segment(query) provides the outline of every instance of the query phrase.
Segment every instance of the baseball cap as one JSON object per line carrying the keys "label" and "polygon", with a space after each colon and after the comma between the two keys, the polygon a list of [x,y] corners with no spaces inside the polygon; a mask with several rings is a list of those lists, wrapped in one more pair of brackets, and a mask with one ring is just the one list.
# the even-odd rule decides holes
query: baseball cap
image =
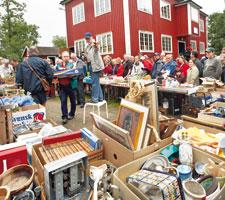
{"label": "baseball cap", "polygon": [[160,56],[160,53],[156,52],[155,51],[154,56]]}
{"label": "baseball cap", "polygon": [[211,47],[210,47],[206,49],[205,52],[215,52],[215,48]]}
{"label": "baseball cap", "polygon": [[87,39],[92,37],[92,34],[90,32],[86,32],[84,37],[87,38]]}

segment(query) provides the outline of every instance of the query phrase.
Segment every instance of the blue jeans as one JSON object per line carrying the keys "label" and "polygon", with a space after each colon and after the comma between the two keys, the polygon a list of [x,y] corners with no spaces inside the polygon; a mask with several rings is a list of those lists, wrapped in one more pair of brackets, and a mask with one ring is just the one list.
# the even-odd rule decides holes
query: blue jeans
{"label": "blue jeans", "polygon": [[92,101],[97,103],[98,102],[103,100],[103,95],[102,90],[100,84],[100,77],[101,71],[97,72],[92,72],[91,76],[92,78]]}
{"label": "blue jeans", "polygon": [[68,113],[67,100],[69,96],[70,100],[71,108],[70,111],[69,116],[73,116],[75,115],[76,107],[76,102],[75,93],[73,89],[72,89],[70,85],[66,86],[60,85],[60,92],[59,94],[61,102],[62,119],[67,119],[68,117]]}

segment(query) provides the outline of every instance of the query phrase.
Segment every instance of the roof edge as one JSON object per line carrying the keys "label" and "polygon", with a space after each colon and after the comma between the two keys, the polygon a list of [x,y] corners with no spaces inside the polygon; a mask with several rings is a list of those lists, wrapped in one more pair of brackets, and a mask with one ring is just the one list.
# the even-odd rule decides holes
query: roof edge
{"label": "roof edge", "polygon": [[64,5],[70,2],[72,0],[63,0],[59,3],[62,5]]}

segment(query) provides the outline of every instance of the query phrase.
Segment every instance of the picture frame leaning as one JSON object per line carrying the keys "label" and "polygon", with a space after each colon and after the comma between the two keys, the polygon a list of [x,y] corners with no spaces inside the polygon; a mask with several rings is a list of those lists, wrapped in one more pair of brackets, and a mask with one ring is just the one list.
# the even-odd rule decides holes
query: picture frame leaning
{"label": "picture frame leaning", "polygon": [[90,114],[94,123],[95,126],[100,130],[110,137],[118,142],[127,148],[133,151],[134,149],[133,144],[131,139],[130,134],[129,132],[116,125],[109,121],[96,114],[92,112]]}
{"label": "picture frame leaning", "polygon": [[121,102],[118,115],[116,125],[128,131],[132,140],[134,147],[135,150],[139,150],[142,149],[143,143],[143,141],[145,137],[146,126],[148,122],[149,108],[146,107],[136,103],[123,99],[122,98]]}

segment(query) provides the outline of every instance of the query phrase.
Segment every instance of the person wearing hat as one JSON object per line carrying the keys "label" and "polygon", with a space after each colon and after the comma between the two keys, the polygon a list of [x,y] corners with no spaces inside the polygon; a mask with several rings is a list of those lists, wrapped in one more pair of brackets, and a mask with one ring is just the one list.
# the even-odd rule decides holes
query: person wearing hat
{"label": "person wearing hat", "polygon": [[153,66],[152,73],[152,79],[156,79],[157,78],[160,71],[163,65],[163,63],[161,59],[160,58],[160,54],[156,52],[154,54],[154,61],[155,61]]}
{"label": "person wearing hat", "polygon": [[207,77],[214,78],[218,80],[220,79],[222,72],[222,66],[220,60],[215,57],[215,49],[211,47],[206,49],[206,55],[208,59],[205,62],[204,68],[203,71],[203,77]]}
{"label": "person wearing hat", "polygon": [[93,40],[92,35],[90,32],[86,32],[84,36],[87,44],[85,49],[85,53],[87,58],[87,64],[91,69],[92,85],[92,89],[91,102],[93,103],[97,103],[103,101],[103,95],[102,90],[100,84],[100,75],[102,71],[104,68],[104,64],[99,52],[99,44]]}

